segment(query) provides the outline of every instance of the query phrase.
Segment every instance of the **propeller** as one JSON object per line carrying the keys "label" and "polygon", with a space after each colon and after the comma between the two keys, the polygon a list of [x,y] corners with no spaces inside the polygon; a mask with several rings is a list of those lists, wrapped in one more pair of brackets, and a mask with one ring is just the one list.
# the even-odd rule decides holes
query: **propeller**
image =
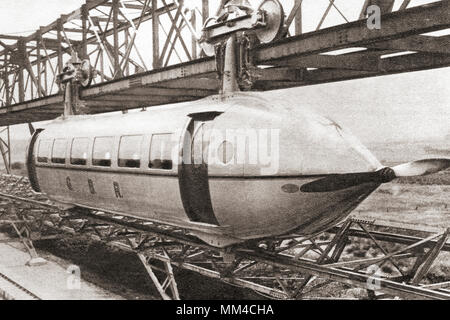
{"label": "propeller", "polygon": [[432,159],[420,160],[407,163],[392,167],[386,167],[374,172],[368,172],[341,174],[333,174],[306,184],[301,187],[301,192],[329,192],[336,191],[360,185],[366,183],[380,183],[378,184],[389,182],[397,178],[404,177],[419,176],[431,174],[444,170],[450,167],[450,159],[446,159]]}

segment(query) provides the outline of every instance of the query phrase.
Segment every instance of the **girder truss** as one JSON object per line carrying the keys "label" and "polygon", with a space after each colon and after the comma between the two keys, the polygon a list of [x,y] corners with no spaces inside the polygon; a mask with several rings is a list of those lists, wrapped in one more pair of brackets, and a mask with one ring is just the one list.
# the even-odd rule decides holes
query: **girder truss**
{"label": "girder truss", "polygon": [[[102,82],[160,67],[169,63],[173,55],[177,55],[180,62],[198,57],[189,50],[181,55],[175,44],[186,47],[185,40],[181,37],[184,21],[179,19],[182,8],[178,8],[174,3],[163,0],[128,1],[120,0],[100,1],[89,1],[79,9],[67,15],[62,15],[58,20],[26,37],[0,35],[2,80],[2,99],[5,104],[11,104],[59,93],[56,76],[60,73],[73,52],[77,52],[82,59],[89,58],[97,74],[94,83]],[[137,43],[152,40],[151,56],[153,60],[151,66],[145,61]],[[166,31],[167,25],[163,22],[167,16],[172,20],[170,30]],[[159,48],[159,37],[164,35],[167,37],[161,50]],[[142,30],[149,20],[151,24],[151,33]],[[7,40],[12,40],[16,42],[8,45]],[[142,35],[138,36],[140,30]],[[144,43],[144,47],[149,45]]]}

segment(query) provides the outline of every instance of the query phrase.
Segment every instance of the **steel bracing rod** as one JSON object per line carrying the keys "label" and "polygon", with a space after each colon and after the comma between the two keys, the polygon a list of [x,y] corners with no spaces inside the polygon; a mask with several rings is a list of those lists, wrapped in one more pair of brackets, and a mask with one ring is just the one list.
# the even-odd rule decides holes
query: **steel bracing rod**
{"label": "steel bracing rod", "polygon": [[[161,56],[164,57],[169,44],[172,37],[173,32],[176,32],[175,37],[172,43],[172,47],[170,49],[167,60],[169,60],[171,52],[173,51],[174,45],[178,38],[180,39],[180,43],[182,46],[188,58],[188,60],[191,60],[191,56],[187,47],[183,40],[180,29],[183,24],[183,19],[177,27],[177,24],[182,12],[182,7],[178,7],[175,16],[175,18],[169,10],[168,12],[168,16],[171,22],[171,27],[169,33],[167,37],[168,37],[162,51]],[[167,6],[167,2],[164,0],[162,0],[164,5]]]}
{"label": "steel bracing rod", "polygon": [[5,133],[6,135],[6,139],[0,137],[0,150],[3,161],[7,174],[11,174],[11,146],[10,133],[10,129],[8,125],[5,129],[4,127],[0,132],[0,134]]}
{"label": "steel bracing rod", "polygon": [[[101,51],[104,52],[106,52],[108,58],[111,64],[114,65],[114,60],[110,52],[106,48],[98,32],[94,29],[93,31],[97,40],[98,45],[101,47]],[[94,24],[90,16],[88,14],[88,19],[91,26],[93,28],[97,27],[100,28],[99,26]]]}
{"label": "steel bracing rod", "polygon": [[112,8],[113,30],[113,64],[114,68],[113,77],[114,78],[122,76],[122,71],[120,67],[119,54],[119,33],[118,29],[119,21],[119,1],[121,0],[113,0],[112,4],[113,4]]}
{"label": "steel bracing rod", "polygon": [[324,13],[317,27],[316,26],[316,31],[320,30],[325,20],[328,16],[331,9],[334,7],[337,12],[342,16],[344,20],[348,23],[349,21],[338,7],[336,6],[335,1],[336,0],[329,0],[329,4]]}
{"label": "steel bracing rod", "polygon": [[[145,0],[145,3],[141,14],[138,22],[136,26],[135,27],[133,23],[133,33],[129,42],[126,48],[126,52],[120,65],[122,69],[127,62],[128,62],[130,54],[135,42],[136,37],[142,21],[144,13],[146,12],[149,6],[150,0]],[[147,68],[145,64],[143,64],[145,69],[146,70],[148,69]],[[127,20],[131,23],[133,22],[127,18]],[[120,3],[124,6],[123,2],[121,0]],[[128,39],[127,36],[129,35],[126,35],[126,39]]]}
{"label": "steel bracing rod", "polygon": [[302,16],[302,8],[303,0],[295,0],[294,6],[291,11],[286,21],[286,28],[285,32],[288,33],[289,28],[294,20],[295,20],[295,34],[297,35],[302,33],[302,20],[301,22]]}
{"label": "steel bracing rod", "polygon": [[328,14],[333,6],[335,0],[330,0],[328,5],[324,13],[321,18],[317,27],[316,26],[316,31],[320,29],[323,23],[328,15]]}
{"label": "steel bracing rod", "polygon": [[413,277],[411,283],[417,285],[419,284],[421,280],[425,277],[429,270],[441,251],[443,247],[446,243],[450,233],[450,228],[448,228],[442,235],[435,245],[435,246],[430,249],[427,253],[422,256],[424,257],[419,257],[414,268],[414,272],[412,273]]}
{"label": "steel bracing rod", "polygon": [[[181,59],[179,54],[176,48],[177,41],[178,39],[182,42],[185,42],[180,37],[178,33],[177,34],[176,33],[172,42],[171,40],[171,45],[169,50],[166,56],[166,62],[164,63],[164,67],[167,67],[169,63],[173,52],[175,51],[178,57],[180,62],[184,61]],[[182,19],[176,27],[176,29],[181,31],[183,29],[184,25],[184,21]]]}
{"label": "steel bracing rod", "polygon": [[[169,44],[171,45],[174,43],[172,39],[171,38],[172,34],[171,33],[169,38],[169,34],[163,25],[162,25],[160,21],[159,24],[158,28],[160,27],[167,39],[163,46],[164,52],[165,54],[166,46],[168,46]],[[160,55],[162,56],[158,56],[158,60],[156,60],[158,64],[158,67],[162,67],[162,64],[164,56]],[[175,53],[179,60],[182,61],[182,59],[178,52],[178,50],[175,50]],[[170,30],[172,30],[171,28]],[[176,42],[176,39],[175,40]]]}
{"label": "steel bracing rod", "polygon": [[[186,17],[186,15],[182,10],[181,15],[183,19],[190,31],[193,37],[196,41],[199,41],[201,39],[201,35],[198,32],[195,27],[195,23],[192,23],[192,21]],[[181,1],[175,0],[174,1],[174,3],[180,8],[182,7],[182,3],[179,2]],[[191,10],[194,20],[195,18],[195,13],[199,11],[197,7],[193,10]],[[199,13],[202,14],[202,12]]]}
{"label": "steel bracing rod", "polygon": [[376,239],[371,235],[370,231],[366,229],[366,228],[362,223],[358,222],[357,224],[368,236],[371,240],[373,244],[374,243],[378,249],[380,249],[385,256],[394,267],[404,276],[404,274],[400,267],[394,260],[391,255],[389,258],[388,255],[388,250],[387,252]]}
{"label": "steel bracing rod", "polygon": [[333,0],[329,0],[332,5],[342,18],[344,19],[346,23],[349,23],[350,21],[337,6]]}
{"label": "steel bracing rod", "polygon": [[[137,54],[140,61],[142,65],[143,66],[138,65],[143,71],[147,71],[148,69],[146,64],[137,46],[133,46],[133,47],[135,50],[136,54]],[[129,38],[130,36],[129,31],[127,30],[125,30],[126,33]],[[130,61],[131,61],[129,57],[128,59]],[[124,56],[122,53],[121,56]]]}
{"label": "steel bracing rod", "polygon": [[399,9],[399,10],[403,10],[407,8],[411,1],[412,0],[403,0],[403,1]]}
{"label": "steel bracing rod", "polygon": [[367,9],[371,0],[365,0],[361,10],[360,13],[359,18],[360,20],[365,18],[365,17],[367,13]]}

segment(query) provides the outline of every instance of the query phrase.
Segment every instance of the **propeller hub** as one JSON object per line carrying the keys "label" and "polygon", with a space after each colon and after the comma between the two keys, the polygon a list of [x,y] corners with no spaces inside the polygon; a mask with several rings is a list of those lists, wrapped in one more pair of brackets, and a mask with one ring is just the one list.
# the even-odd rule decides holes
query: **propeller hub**
{"label": "propeller hub", "polygon": [[395,179],[397,177],[394,170],[392,168],[386,167],[378,171],[379,176],[382,183],[386,183],[391,181]]}

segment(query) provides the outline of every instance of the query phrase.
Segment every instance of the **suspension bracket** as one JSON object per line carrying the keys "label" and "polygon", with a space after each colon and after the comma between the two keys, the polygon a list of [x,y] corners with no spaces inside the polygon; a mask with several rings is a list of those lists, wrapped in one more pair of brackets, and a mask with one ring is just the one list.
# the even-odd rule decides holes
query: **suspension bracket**
{"label": "suspension bracket", "polygon": [[205,53],[210,56],[215,55],[216,59],[216,65],[219,79],[223,82],[222,93],[232,92],[240,89],[245,90],[251,89],[258,76],[258,69],[254,64],[249,50],[256,44],[261,43],[268,43],[282,37],[284,28],[284,13],[282,5],[276,0],[268,0],[262,1],[255,9],[247,0],[224,0],[221,5],[216,15],[207,19],[204,24],[201,37],[199,43]]}
{"label": "suspension bracket", "polygon": [[57,75],[57,83],[60,85],[61,89],[64,93],[64,116],[87,113],[85,109],[86,107],[80,96],[80,88],[84,88],[89,87],[92,82],[92,80],[95,76],[88,59],[83,60],[79,59],[78,54],[74,51],[70,60],[68,61],[63,69],[63,72]]}

